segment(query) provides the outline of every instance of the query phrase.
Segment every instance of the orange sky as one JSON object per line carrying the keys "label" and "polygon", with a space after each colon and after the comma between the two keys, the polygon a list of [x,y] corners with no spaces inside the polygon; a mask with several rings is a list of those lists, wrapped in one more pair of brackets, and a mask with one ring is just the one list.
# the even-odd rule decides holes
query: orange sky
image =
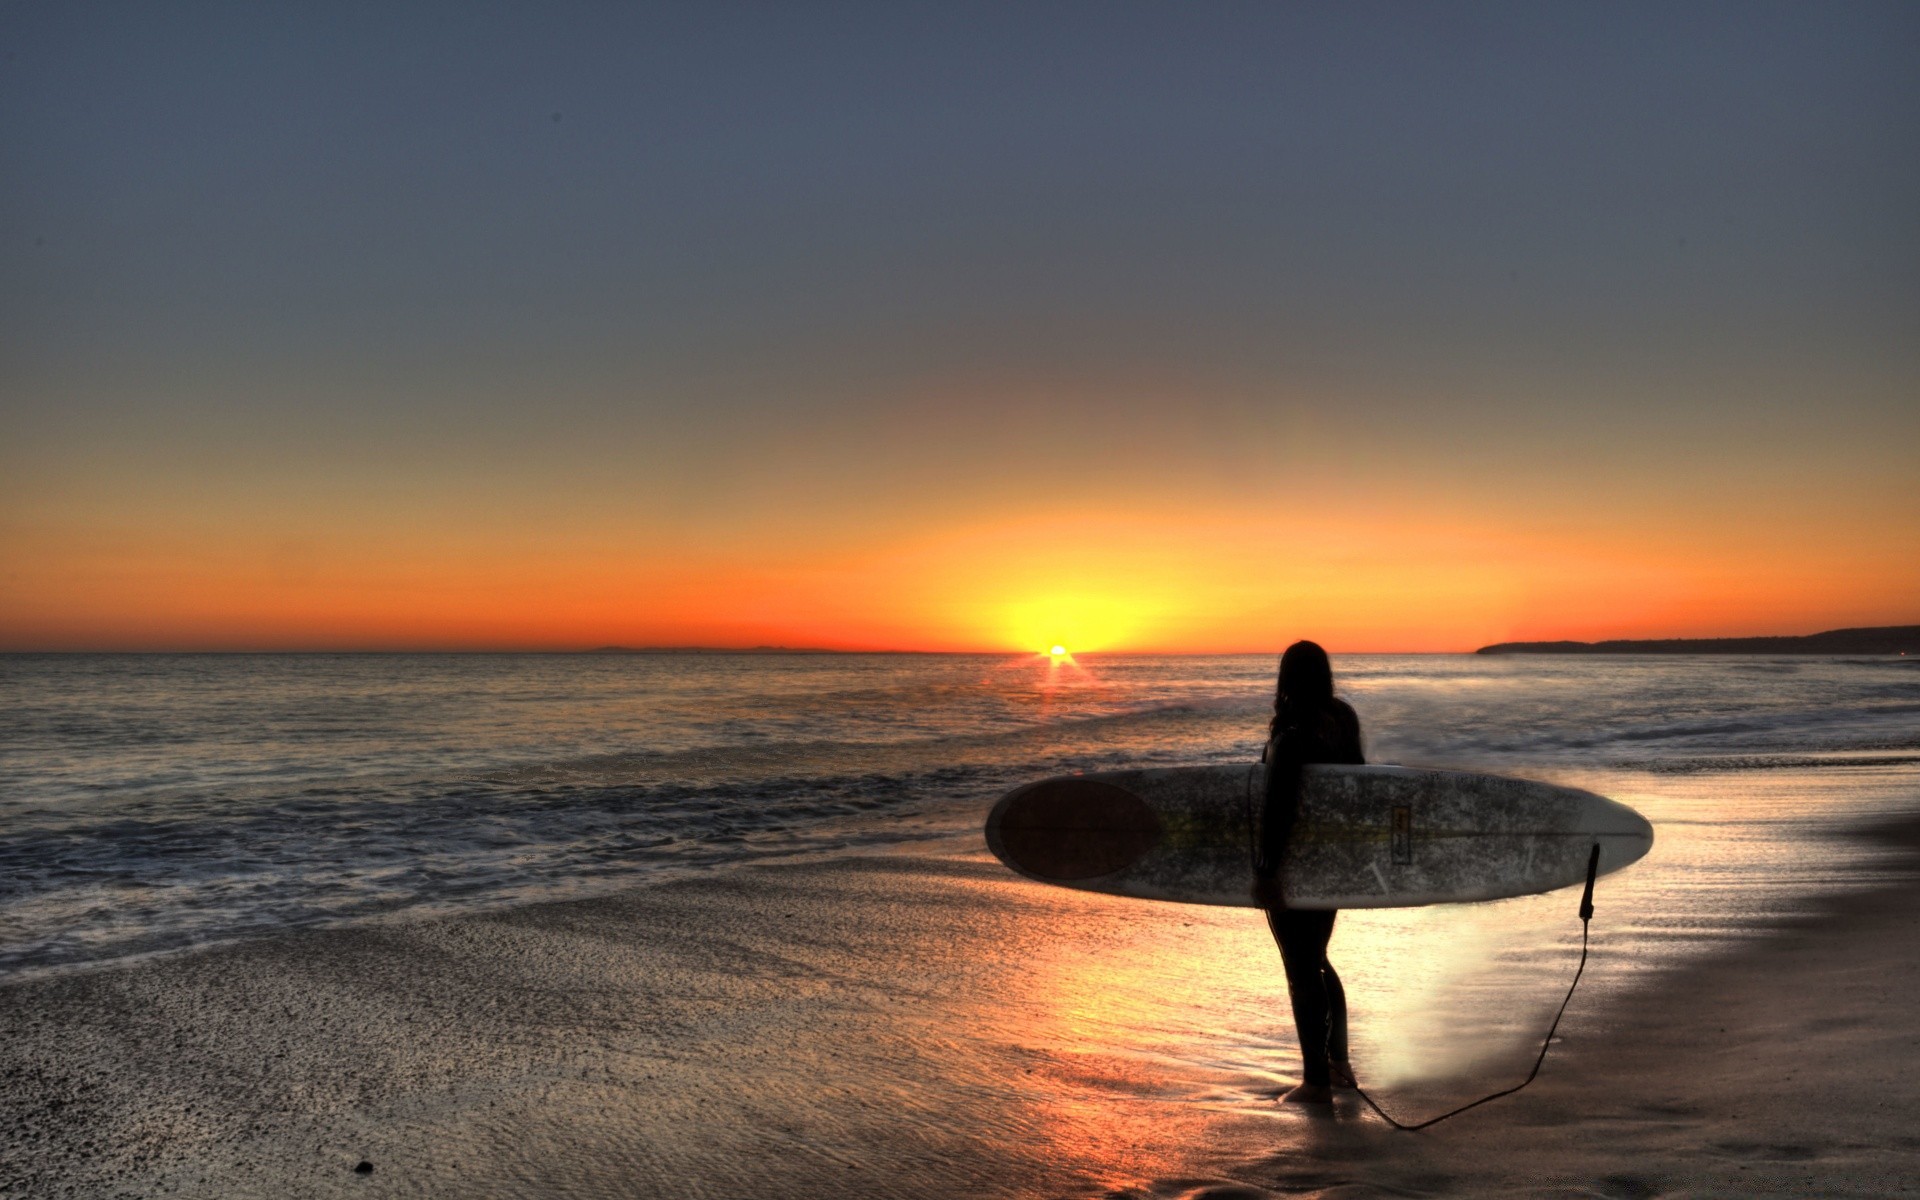
{"label": "orange sky", "polygon": [[[748,498],[742,510],[657,517],[673,498],[599,507],[560,478],[431,480],[406,486],[349,478],[205,479],[183,492],[124,472],[61,496],[55,480],[3,528],[8,574],[0,599],[0,642],[11,648],[574,648],[605,644],[787,645],[948,650],[1027,650],[1059,642],[1077,651],[1261,651],[1307,635],[1344,651],[1456,651],[1503,639],[1740,635],[1912,621],[1920,611],[1912,498],[1902,487],[1860,487],[1769,506],[1766,484],[1744,499],[1728,480],[1623,487],[1617,478],[1553,481],[1545,471],[1487,488],[1464,479],[1449,492],[1392,459],[1305,485],[1204,486],[1189,467],[1172,486],[1113,470],[1092,487],[1062,483],[1072,503],[1025,495],[856,488],[852,497]],[[1713,502],[1684,506],[1672,490],[1710,486]],[[1072,451],[1059,452],[1050,470],[1071,474]]]}

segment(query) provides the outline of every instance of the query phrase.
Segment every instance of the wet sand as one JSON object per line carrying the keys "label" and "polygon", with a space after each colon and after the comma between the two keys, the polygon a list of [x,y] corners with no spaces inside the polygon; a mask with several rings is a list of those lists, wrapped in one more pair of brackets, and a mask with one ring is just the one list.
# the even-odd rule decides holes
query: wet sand
{"label": "wet sand", "polygon": [[1920,1004],[1920,819],[1875,830],[1876,839],[1903,849],[1903,862],[1888,867],[1883,886],[1820,901],[1772,935],[1659,978],[1597,1019],[1578,1021],[1528,1090],[1417,1134],[1391,1132],[1346,1101],[1299,1143],[1229,1173],[1249,1194],[1676,1197],[1777,1196],[1893,1196],[1920,1193]]}
{"label": "wet sand", "polygon": [[[739,869],[605,897],[481,915],[318,931],[0,988],[0,1196],[1209,1196],[1536,1196],[1899,1195],[1920,1177],[1920,1011],[1910,998],[1920,983],[1920,820],[1881,832],[1908,852],[1875,888],[1815,902],[1787,926],[1569,1016],[1568,1032],[1534,1087],[1422,1134],[1395,1133],[1345,1099],[1330,1117],[1278,1109],[1266,1097],[1287,1081],[1283,991],[1257,913],[1131,903],[1023,884],[979,856],[860,858]],[[1272,1013],[1222,1057],[1190,1032],[1232,1010],[1205,964],[1244,961]],[[1390,1107],[1430,1112],[1442,1098],[1400,1089],[1383,1097]]]}

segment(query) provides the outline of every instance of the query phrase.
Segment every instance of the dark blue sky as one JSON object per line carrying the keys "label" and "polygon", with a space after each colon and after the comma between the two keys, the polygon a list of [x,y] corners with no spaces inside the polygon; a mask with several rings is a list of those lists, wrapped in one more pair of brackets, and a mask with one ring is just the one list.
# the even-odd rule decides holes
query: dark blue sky
{"label": "dark blue sky", "polygon": [[1539,346],[1579,355],[1637,354],[1677,323],[1695,353],[1743,354],[1774,338],[1888,352],[1913,339],[1920,260],[1920,14],[1911,6],[1213,6],[447,6],[46,4],[12,6],[5,25],[6,315],[27,365],[56,369],[109,348],[140,358],[240,353],[330,363],[343,349],[402,364],[458,351],[514,360],[543,350],[623,363],[824,341],[941,363],[979,348],[1055,363],[1115,353],[1264,360],[1321,349],[1321,335],[1354,333],[1380,348]]}

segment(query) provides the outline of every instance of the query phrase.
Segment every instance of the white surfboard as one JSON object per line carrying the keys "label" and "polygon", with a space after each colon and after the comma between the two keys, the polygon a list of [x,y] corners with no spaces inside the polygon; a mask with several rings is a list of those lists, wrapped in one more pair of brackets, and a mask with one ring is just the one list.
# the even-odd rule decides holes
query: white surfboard
{"label": "white surfboard", "polygon": [[[1281,874],[1287,906],[1302,909],[1405,907],[1526,895],[1584,883],[1595,846],[1601,875],[1642,858],[1652,846],[1652,825],[1633,809],[1590,792],[1503,776],[1402,767],[1313,765],[1303,771],[1301,809]],[[986,822],[987,845],[1008,868],[1037,881],[1117,895],[1202,904],[1252,906],[1254,832],[1264,795],[1265,767],[1260,764],[1110,772],[1046,779],[1014,790],[997,802]]]}

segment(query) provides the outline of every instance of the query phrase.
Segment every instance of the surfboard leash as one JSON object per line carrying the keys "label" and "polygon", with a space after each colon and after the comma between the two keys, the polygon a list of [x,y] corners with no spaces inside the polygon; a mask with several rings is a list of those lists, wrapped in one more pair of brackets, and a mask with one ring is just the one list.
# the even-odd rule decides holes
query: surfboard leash
{"label": "surfboard leash", "polygon": [[1517,1085],[1485,1096],[1445,1113],[1414,1124],[1403,1123],[1389,1114],[1355,1082],[1354,1089],[1373,1111],[1396,1130],[1414,1131],[1426,1128],[1492,1101],[1516,1093],[1532,1082],[1538,1076],[1556,1031],[1583,973],[1588,958],[1590,921],[1593,914],[1593,895],[1601,846],[1596,841],[1591,850],[1582,902],[1579,911],[1582,927],[1582,943],[1579,963],[1566,995],[1546,1035],[1539,1053],[1527,1077]]}

